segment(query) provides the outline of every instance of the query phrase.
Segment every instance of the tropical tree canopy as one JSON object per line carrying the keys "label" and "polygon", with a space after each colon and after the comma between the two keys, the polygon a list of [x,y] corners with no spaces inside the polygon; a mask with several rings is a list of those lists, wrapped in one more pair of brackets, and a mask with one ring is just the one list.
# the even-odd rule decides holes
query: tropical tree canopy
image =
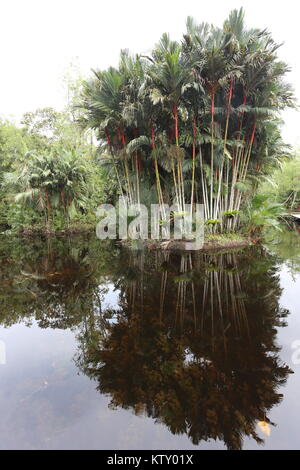
{"label": "tropical tree canopy", "polygon": [[244,23],[244,10],[233,10],[221,28],[205,23],[198,24],[192,17],[187,19],[186,30],[180,42],[172,41],[168,34],[164,34],[149,56],[131,54],[125,50],[121,51],[119,68],[111,67],[104,71],[94,70],[94,75],[83,84],[81,121],[84,126],[94,130],[101,143],[105,143],[106,149],[102,155],[102,160],[114,168],[121,193],[134,203],[144,202],[146,189],[163,207],[163,203],[176,203],[182,211],[185,204],[203,203],[206,222],[216,230],[237,228],[239,221],[238,214],[246,196],[248,185],[264,177],[287,151],[280,136],[280,110],[295,106],[292,88],[283,80],[289,67],[277,57],[278,46],[267,30],[247,29]]}
{"label": "tropical tree canopy", "polygon": [[41,211],[45,216],[46,222],[48,222],[54,209],[58,208],[62,208],[67,219],[71,217],[76,212],[76,208],[84,208],[86,200],[86,195],[89,188],[89,169],[82,159],[75,151],[62,150],[59,155],[54,152],[44,155],[33,154],[28,156],[28,162],[24,167],[22,172],[17,171],[13,173],[8,173],[5,175],[6,183],[14,188],[18,187],[19,191],[14,197],[17,203],[22,202],[31,205]]}
{"label": "tropical tree canopy", "polygon": [[77,226],[79,230],[94,228],[97,220],[95,212],[98,206],[102,201],[104,189],[106,194],[106,199],[113,196],[116,184],[114,178],[106,178],[102,167],[98,166],[96,153],[97,149],[91,138],[91,133],[83,132],[76,121],[76,117],[67,108],[62,111],[57,111],[52,108],[41,108],[32,112],[28,112],[23,115],[19,126],[8,120],[0,120],[0,229],[25,232],[33,231],[74,230]]}
{"label": "tropical tree canopy", "polygon": [[272,179],[268,179],[260,188],[260,191],[266,195],[270,200],[279,202],[285,205],[288,209],[297,210],[300,206],[300,154],[298,150],[293,157],[295,158],[284,161],[281,167],[275,170],[272,175]]}

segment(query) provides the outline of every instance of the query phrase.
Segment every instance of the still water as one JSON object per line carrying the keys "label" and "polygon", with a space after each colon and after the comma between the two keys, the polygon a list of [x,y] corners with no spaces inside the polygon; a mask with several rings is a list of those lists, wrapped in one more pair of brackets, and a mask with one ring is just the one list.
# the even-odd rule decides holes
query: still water
{"label": "still water", "polygon": [[9,239],[3,236],[0,240],[0,449],[300,449],[300,300],[300,235],[294,230],[282,234],[265,247],[252,247],[243,251],[219,254],[190,254],[129,251],[112,244],[97,240],[92,236],[42,240]]}

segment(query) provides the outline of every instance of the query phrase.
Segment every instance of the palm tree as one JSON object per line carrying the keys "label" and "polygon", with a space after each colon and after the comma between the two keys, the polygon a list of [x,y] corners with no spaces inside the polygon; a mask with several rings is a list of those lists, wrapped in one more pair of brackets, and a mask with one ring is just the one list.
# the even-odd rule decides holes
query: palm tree
{"label": "palm tree", "polygon": [[7,183],[9,184],[14,195],[15,202],[23,204],[30,205],[38,211],[44,214],[45,224],[49,228],[54,215],[54,210],[61,211],[69,222],[79,208],[84,209],[90,188],[89,175],[89,170],[86,162],[79,156],[75,150],[61,150],[59,153],[55,152],[45,155],[38,155],[34,154],[30,156],[26,164],[21,172],[18,171],[4,175]]}
{"label": "palm tree", "polygon": [[180,148],[179,139],[179,112],[183,113],[186,111],[184,106],[183,95],[187,87],[191,85],[191,68],[187,57],[182,52],[181,46],[176,41],[171,41],[168,35],[164,34],[153,52],[153,59],[152,66],[147,70],[150,77],[151,97],[153,104],[160,103],[164,111],[173,118],[174,126],[173,133],[169,132],[169,136],[172,144],[172,137],[174,136],[175,146],[170,148],[169,155],[170,155],[173,178],[176,197],[176,201],[181,211],[184,210],[185,199],[184,194],[183,162],[184,158],[184,151]]}
{"label": "palm tree", "polygon": [[239,211],[249,193],[248,186],[257,184],[258,179],[264,176],[270,167],[270,156],[274,155],[274,162],[278,160],[278,153],[274,152],[271,135],[276,135],[280,142],[278,112],[288,106],[294,106],[294,99],[291,87],[282,80],[289,68],[276,57],[278,46],[273,40],[269,32],[256,29],[246,29],[244,23],[244,13],[242,9],[232,11],[221,29],[205,23],[199,24],[190,17],[187,21],[187,30],[181,43],[171,40],[168,35],[164,34],[149,56],[133,56],[122,50],[119,67],[93,73],[95,77],[85,84],[82,103],[85,125],[95,130],[101,142],[106,142],[106,159],[111,158],[119,185],[121,194],[127,195],[130,202],[141,202],[141,188],[156,185],[157,200],[162,207],[165,201],[175,201],[183,211],[187,202],[203,202],[206,222],[215,230],[237,229],[239,222]]}

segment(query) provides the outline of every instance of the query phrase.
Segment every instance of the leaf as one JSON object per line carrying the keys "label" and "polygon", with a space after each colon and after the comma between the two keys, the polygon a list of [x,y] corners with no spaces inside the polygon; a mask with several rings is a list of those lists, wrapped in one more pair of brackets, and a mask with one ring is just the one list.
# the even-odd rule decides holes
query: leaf
{"label": "leaf", "polygon": [[164,97],[161,93],[157,88],[153,88],[150,94],[150,97],[154,105],[158,104],[159,103],[164,101]]}
{"label": "leaf", "polygon": [[146,136],[141,136],[134,139],[133,139],[127,144],[126,151],[129,154],[133,153],[138,150],[143,146],[146,146],[151,147],[151,143],[150,139]]}
{"label": "leaf", "polygon": [[246,183],[242,182],[237,182],[236,181],[235,186],[238,190],[242,192],[246,192],[248,189],[248,185]]}
{"label": "leaf", "polygon": [[231,161],[232,159],[231,155],[227,149],[226,150],[225,148],[224,153]]}

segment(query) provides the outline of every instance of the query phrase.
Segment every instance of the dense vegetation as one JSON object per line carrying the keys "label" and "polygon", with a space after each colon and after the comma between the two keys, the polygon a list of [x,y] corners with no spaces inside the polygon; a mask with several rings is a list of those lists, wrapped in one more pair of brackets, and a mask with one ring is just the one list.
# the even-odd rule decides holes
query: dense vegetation
{"label": "dense vegetation", "polygon": [[267,30],[245,29],[243,10],[234,10],[220,28],[187,18],[187,29],[180,42],[172,41],[166,33],[148,56],[130,54],[122,50],[118,68],[111,67],[103,71],[95,70],[93,78],[75,81],[69,86],[67,107],[62,113],[48,108],[25,114],[19,126],[2,119],[0,123],[0,223],[3,230],[28,232],[33,230],[54,231],[90,229],[96,225],[96,208],[101,202],[116,203],[119,196],[126,197],[130,203],[160,203],[162,224],[168,217],[163,204],[176,204],[179,215],[183,213],[187,204],[203,203],[207,231],[219,232],[238,231],[256,236],[264,226],[277,226],[276,217],[283,214],[283,205],[294,209],[299,203],[300,160],[290,158],[289,148],[282,141],[280,131],[280,111],[295,104],[291,88],[284,80],[288,67],[276,57],[278,47]]}
{"label": "dense vegetation", "polygon": [[19,231],[26,231],[34,229],[59,230],[69,228],[73,225],[87,225],[94,226],[96,221],[94,213],[97,206],[102,199],[103,191],[103,178],[96,160],[95,147],[86,137],[68,112],[57,112],[51,108],[45,108],[32,113],[26,113],[23,118],[19,127],[7,121],[0,121],[0,157],[1,177],[0,181],[1,205],[1,224],[3,229],[7,228]]}
{"label": "dense vegetation", "polygon": [[288,68],[286,64],[278,60],[276,53],[279,46],[273,41],[269,32],[244,28],[244,12],[234,10],[221,29],[204,23],[198,24],[190,17],[187,21],[187,30],[180,42],[172,41],[166,33],[154,48],[150,56],[132,56],[126,51],[122,51],[118,68],[111,67],[103,71],[94,71],[94,77],[85,83],[83,105],[85,113],[82,119],[86,126],[95,130],[99,139],[106,142],[105,162],[114,167],[121,193],[127,195],[130,202],[158,201],[164,217],[163,203],[177,203],[180,212],[184,211],[184,204],[199,202],[204,204],[206,223],[218,230],[237,229],[240,221],[239,213],[243,204],[249,201],[258,185],[287,152],[280,135],[279,111],[295,105],[291,87],[283,81]]}
{"label": "dense vegetation", "polygon": [[286,208],[293,210],[297,210],[300,205],[300,156],[297,152],[292,159],[283,162],[281,166],[274,171],[272,175],[272,179],[265,182],[261,188],[261,192],[266,195],[269,199],[277,201],[285,205]]}
{"label": "dense vegetation", "polygon": [[[74,360],[79,370],[94,380],[100,393],[110,396],[110,405],[145,415],[167,427],[171,433],[187,435],[194,445],[213,439],[224,443],[228,449],[242,449],[245,437],[263,443],[256,425],[269,432],[271,410],[282,401],[281,389],[292,372],[281,360],[276,331],[282,327],[289,312],[280,306],[281,288],[278,268],[282,260],[294,276],[300,272],[299,227],[282,234],[279,244],[274,230],[268,230],[266,241],[269,252],[263,246],[249,247],[241,252],[227,251],[218,254],[130,250],[108,240],[100,242],[92,235],[60,236],[60,232],[93,231],[97,222],[96,210],[100,203],[117,203],[120,196],[135,204],[160,203],[162,223],[166,220],[165,204],[176,204],[179,216],[188,204],[203,203],[207,230],[211,240],[244,240],[244,234],[259,239],[264,228],[279,228],[281,217],[300,205],[300,157],[285,145],[280,134],[280,110],[295,106],[292,90],[284,80],[288,67],[276,57],[277,48],[269,32],[245,28],[243,10],[232,12],[221,28],[187,19],[187,29],[180,43],[172,40],[165,33],[148,57],[122,51],[118,68],[96,71],[91,79],[78,83],[69,90],[72,96],[64,112],[46,108],[25,114],[18,125],[4,119],[0,120],[0,231],[10,236],[0,238],[0,326],[8,327],[23,322],[44,328],[71,329],[75,332],[78,349]],[[26,374],[19,374],[16,401],[22,408],[17,428],[24,434],[21,420],[27,409],[30,423],[40,422],[40,411],[46,409],[50,429],[55,428],[46,404],[54,395],[34,392],[24,400],[21,384],[29,379]],[[66,396],[67,418],[74,415],[78,386],[73,385]],[[16,237],[15,232],[57,233],[56,237]],[[65,415],[58,406],[60,427]],[[118,299],[109,305],[111,291]]]}

